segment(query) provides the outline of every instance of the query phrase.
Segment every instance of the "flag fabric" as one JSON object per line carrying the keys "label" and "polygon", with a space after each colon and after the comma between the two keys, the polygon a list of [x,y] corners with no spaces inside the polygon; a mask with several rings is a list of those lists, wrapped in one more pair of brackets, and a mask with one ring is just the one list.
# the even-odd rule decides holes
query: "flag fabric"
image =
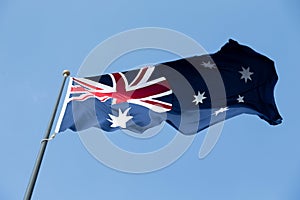
{"label": "flag fabric", "polygon": [[274,98],[274,88],[278,79],[273,61],[250,48],[230,39],[217,53],[192,57],[145,67],[139,69],[90,77],[78,78],[71,77],[64,103],[55,132],[61,132],[67,129],[78,131],[87,129],[91,127],[96,127],[109,132],[121,129],[125,129],[140,133],[159,125],[164,121],[182,133],[188,135],[197,133],[211,125],[243,113],[257,115],[272,125],[280,124],[282,119],[277,109]]}

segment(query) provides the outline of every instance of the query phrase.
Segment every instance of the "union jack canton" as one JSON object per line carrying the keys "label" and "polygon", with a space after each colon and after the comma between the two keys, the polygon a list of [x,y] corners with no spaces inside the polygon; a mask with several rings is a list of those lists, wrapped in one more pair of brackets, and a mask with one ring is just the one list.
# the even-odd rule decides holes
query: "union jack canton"
{"label": "union jack canton", "polygon": [[82,78],[72,78],[75,84],[71,88],[70,95],[78,94],[79,96],[70,97],[68,101],[84,101],[90,98],[96,98],[102,102],[112,99],[112,104],[117,104],[125,102],[136,104],[146,107],[156,112],[165,112],[171,110],[172,104],[157,99],[157,98],[172,94],[172,91],[165,77],[160,77],[153,80],[149,80],[153,72],[155,67],[151,66],[152,67],[145,67],[140,69],[138,73],[135,77],[133,81],[129,84],[127,79],[125,75],[127,73],[120,72],[116,73],[108,74],[112,81],[113,85],[111,86],[104,83],[99,83],[88,79]]}

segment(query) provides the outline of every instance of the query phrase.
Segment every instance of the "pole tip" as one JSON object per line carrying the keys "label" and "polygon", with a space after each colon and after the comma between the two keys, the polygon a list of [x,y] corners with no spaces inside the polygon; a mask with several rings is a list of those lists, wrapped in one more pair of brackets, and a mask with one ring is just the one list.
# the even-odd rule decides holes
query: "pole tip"
{"label": "pole tip", "polygon": [[70,75],[70,71],[68,70],[64,70],[62,74],[64,75],[62,76],[66,76],[65,77]]}

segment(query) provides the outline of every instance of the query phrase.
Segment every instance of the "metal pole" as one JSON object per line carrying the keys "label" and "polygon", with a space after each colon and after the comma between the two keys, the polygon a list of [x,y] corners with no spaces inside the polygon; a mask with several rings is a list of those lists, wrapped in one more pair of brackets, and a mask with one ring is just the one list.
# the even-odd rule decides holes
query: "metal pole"
{"label": "metal pole", "polygon": [[32,174],[30,178],[24,198],[24,200],[30,200],[33,192],[34,188],[38,175],[42,161],[45,151],[48,141],[49,137],[52,127],[55,117],[60,100],[67,77],[71,74],[70,73],[68,70],[64,70],[63,72],[63,76],[64,76],[63,80],[59,93],[53,112],[47,129],[43,140],[42,139],[40,150],[36,160],[36,162],[33,169]]}

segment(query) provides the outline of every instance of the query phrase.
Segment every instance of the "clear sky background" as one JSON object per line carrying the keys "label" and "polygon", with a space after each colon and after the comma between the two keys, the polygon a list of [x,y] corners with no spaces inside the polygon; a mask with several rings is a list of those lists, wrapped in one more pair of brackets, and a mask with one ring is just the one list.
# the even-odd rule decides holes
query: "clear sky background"
{"label": "clear sky background", "polygon": [[[198,159],[198,152],[206,131],[199,133],[189,150],[178,160],[167,168],[149,174],[132,174],[124,173],[108,168],[92,157],[82,144],[78,135],[70,131],[65,132],[49,143],[32,199],[46,200],[85,199],[141,199],[145,200],[162,199],[205,199],[214,200],[221,199],[240,200],[296,200],[300,199],[300,175],[299,90],[299,65],[300,25],[300,5],[297,0],[239,1],[235,0],[221,1],[137,1],[42,1],[0,0],[0,82],[2,87],[1,98],[0,180],[0,199],[7,200],[22,199],[26,189],[38,151],[54,105],[62,78],[61,73],[66,67],[75,75],[83,60],[94,47],[109,37],[122,31],[134,28],[153,26],[173,29],[181,32],[196,40],[209,52],[216,52],[230,37],[251,47],[275,61],[279,81],[275,89],[276,102],[284,120],[282,125],[273,127],[255,116],[240,116],[226,121],[221,138],[209,156],[202,160]],[[142,56],[137,60],[123,61],[120,70],[133,68],[132,63],[139,65],[146,63],[166,61],[177,57],[155,52],[154,56]]]}

